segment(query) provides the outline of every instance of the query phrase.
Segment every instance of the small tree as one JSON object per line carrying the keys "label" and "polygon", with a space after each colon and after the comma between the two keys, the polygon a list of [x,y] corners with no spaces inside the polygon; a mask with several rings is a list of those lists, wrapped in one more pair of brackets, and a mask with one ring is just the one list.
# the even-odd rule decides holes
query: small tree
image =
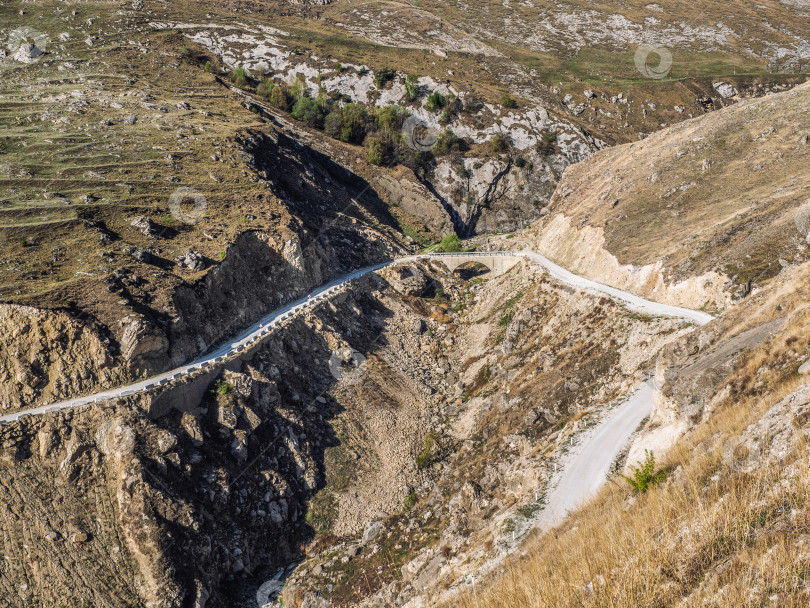
{"label": "small tree", "polygon": [[317,97],[317,101],[320,106],[325,107],[327,102],[328,96],[325,86],[319,85]]}
{"label": "small tree", "polygon": [[324,121],[324,132],[331,137],[338,139],[342,129],[342,114],[340,110],[332,110],[326,117]]}
{"label": "small tree", "polygon": [[383,165],[386,149],[384,144],[379,137],[370,137],[367,143],[367,158],[369,163],[376,165]]}
{"label": "small tree", "polygon": [[294,100],[297,101],[308,95],[308,88],[306,80],[304,74],[298,73],[290,89],[290,93]]}
{"label": "small tree", "polygon": [[256,91],[257,95],[258,95],[264,99],[270,99],[273,90],[276,86],[271,80],[265,79],[260,82],[257,87]]}
{"label": "small tree", "polygon": [[414,75],[408,75],[405,80],[406,99],[411,102],[415,101],[419,97],[419,93],[418,78]]}
{"label": "small tree", "polygon": [[323,114],[321,106],[315,100],[305,97],[301,97],[294,105],[291,113],[293,118],[306,123],[310,126],[316,128],[321,128],[323,125]]}
{"label": "small tree", "polygon": [[447,102],[446,98],[439,92],[434,92],[428,95],[426,103],[426,107],[429,111],[434,112],[439,109],[444,107]]}
{"label": "small tree", "polygon": [[439,246],[444,252],[449,253],[458,252],[462,250],[461,241],[457,234],[449,234],[442,238]]}
{"label": "small tree", "polygon": [[359,144],[362,143],[367,131],[370,119],[367,111],[361,106],[357,104],[352,103],[344,105],[342,109],[342,125],[339,139],[342,141]]}
{"label": "small tree", "polygon": [[377,109],[375,115],[375,122],[378,129],[384,132],[391,137],[396,138],[401,131],[402,127],[410,112],[401,106],[395,104],[383,107]]}
{"label": "small tree", "polygon": [[270,93],[269,102],[276,108],[286,111],[289,107],[289,97],[283,86],[274,86]]}
{"label": "small tree", "polygon": [[661,469],[655,472],[655,458],[653,452],[649,450],[645,450],[645,460],[639,465],[631,465],[632,477],[621,474],[621,477],[627,481],[632,486],[634,493],[638,494],[646,492],[650,488],[659,484],[665,480],[669,472],[667,468]]}
{"label": "small tree", "polygon": [[231,75],[231,79],[235,85],[240,88],[244,88],[248,86],[248,80],[246,70],[242,67],[237,67],[233,69]]}

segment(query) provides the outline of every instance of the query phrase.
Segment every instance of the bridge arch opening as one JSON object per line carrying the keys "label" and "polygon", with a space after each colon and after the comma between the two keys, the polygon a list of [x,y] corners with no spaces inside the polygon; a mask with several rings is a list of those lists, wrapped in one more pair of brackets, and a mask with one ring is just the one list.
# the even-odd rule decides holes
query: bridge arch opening
{"label": "bridge arch opening", "polygon": [[485,278],[492,273],[492,269],[485,264],[479,261],[469,261],[461,264],[454,268],[453,272],[459,275],[464,280],[469,280],[480,277]]}

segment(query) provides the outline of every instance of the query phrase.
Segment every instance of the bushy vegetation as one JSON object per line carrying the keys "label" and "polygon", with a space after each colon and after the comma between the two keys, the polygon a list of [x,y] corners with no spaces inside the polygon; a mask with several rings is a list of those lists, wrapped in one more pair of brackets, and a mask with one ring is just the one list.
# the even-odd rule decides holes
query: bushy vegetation
{"label": "bushy vegetation", "polygon": [[441,156],[462,151],[463,149],[463,140],[459,139],[452,130],[447,129],[439,136],[432,150],[432,151],[435,156]]}
{"label": "bushy vegetation", "polygon": [[411,102],[415,101],[419,97],[419,93],[418,78],[414,75],[407,75],[405,82],[406,99]]}
{"label": "bushy vegetation", "polygon": [[462,248],[461,240],[458,235],[454,234],[449,234],[443,237],[439,245],[441,250],[447,253],[460,252]]}
{"label": "bushy vegetation", "polygon": [[[420,179],[424,179],[435,157],[462,154],[467,148],[466,142],[449,129],[443,130],[432,149],[428,151],[418,150],[409,145],[403,130],[406,121],[411,114],[408,109],[397,104],[370,108],[352,102],[351,98],[336,91],[328,91],[319,83],[315,98],[303,74],[297,74],[293,82],[289,84],[278,83],[269,78],[259,81],[255,89],[256,95],[278,109],[290,112],[292,118],[314,128],[323,130],[326,135],[347,143],[364,146],[368,162],[377,165],[400,163],[410,167]],[[449,123],[453,113],[463,110],[463,104],[455,97],[448,98],[436,91],[427,98],[428,108],[444,109],[441,120]],[[407,99],[416,100],[420,94],[417,76],[409,75],[405,82]],[[375,78],[387,81],[396,75],[392,70],[382,69],[375,72]]]}
{"label": "bushy vegetation", "polygon": [[636,494],[640,494],[657,485],[665,480],[668,473],[667,469],[655,470],[655,457],[653,451],[645,450],[646,456],[644,462],[638,465],[631,465],[632,476],[621,475],[631,486]]}
{"label": "bushy vegetation", "polygon": [[234,389],[233,385],[226,382],[221,379],[217,379],[214,383],[213,388],[209,392],[213,394],[227,395]]}
{"label": "bushy vegetation", "polygon": [[493,153],[502,153],[506,151],[511,147],[511,143],[508,137],[505,133],[500,132],[492,135],[488,142],[490,149]]}
{"label": "bushy vegetation", "polygon": [[537,151],[541,154],[547,156],[556,152],[557,146],[557,136],[556,132],[551,132],[543,135],[536,145]]}
{"label": "bushy vegetation", "polygon": [[381,68],[375,72],[375,84],[379,90],[380,89],[384,88],[385,84],[394,77],[396,71],[386,68]]}
{"label": "bushy vegetation", "polygon": [[237,67],[232,70],[230,77],[232,81],[236,87],[243,88],[247,88],[249,84],[248,77],[246,71],[243,67]]}
{"label": "bushy vegetation", "polygon": [[299,121],[307,124],[311,127],[318,128],[323,128],[323,107],[316,100],[306,97],[301,97],[295,103],[291,112],[292,117]]}
{"label": "bushy vegetation", "polygon": [[379,137],[369,137],[366,148],[367,152],[367,159],[369,163],[376,165],[382,165],[384,162],[386,154],[386,147],[383,142]]}
{"label": "bushy vegetation", "polygon": [[430,432],[425,436],[422,450],[417,456],[415,462],[418,469],[425,469],[432,465],[436,460],[436,453],[438,438],[435,433]]}
{"label": "bushy vegetation", "polygon": [[270,100],[273,89],[277,86],[271,81],[264,78],[258,85],[256,89],[256,94],[266,100]]}
{"label": "bushy vegetation", "polygon": [[511,96],[507,94],[503,94],[500,99],[500,104],[505,108],[517,108],[517,103]]}
{"label": "bushy vegetation", "polygon": [[444,95],[438,92],[433,92],[428,95],[426,102],[426,107],[429,111],[434,112],[439,109],[443,108],[447,104],[447,100]]}

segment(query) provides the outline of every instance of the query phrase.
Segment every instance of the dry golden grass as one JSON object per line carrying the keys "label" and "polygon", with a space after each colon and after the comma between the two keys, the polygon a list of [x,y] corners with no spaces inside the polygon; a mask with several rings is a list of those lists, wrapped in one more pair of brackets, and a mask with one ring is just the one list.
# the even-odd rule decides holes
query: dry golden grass
{"label": "dry golden grass", "polygon": [[514,562],[489,588],[465,595],[457,604],[465,608],[567,606],[676,606],[686,597],[689,605],[710,605],[720,607],[758,606],[775,595],[779,606],[807,605],[806,577],[810,571],[810,557],[796,540],[810,531],[810,516],[807,512],[810,482],[805,445],[799,446],[791,457],[792,471],[785,462],[772,462],[747,475],[724,466],[720,438],[735,436],[768,405],[796,386],[794,381],[766,401],[732,406],[669,454],[668,462],[678,468],[672,482],[638,497],[634,504],[628,506],[626,486],[612,484],[589,506],[573,516],[563,528],[533,539],[528,557]]}

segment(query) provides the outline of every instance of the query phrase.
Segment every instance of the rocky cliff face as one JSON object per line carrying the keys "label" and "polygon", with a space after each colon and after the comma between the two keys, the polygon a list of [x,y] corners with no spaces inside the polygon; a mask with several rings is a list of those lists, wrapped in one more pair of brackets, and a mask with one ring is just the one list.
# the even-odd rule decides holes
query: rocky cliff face
{"label": "rocky cliff face", "polygon": [[630,448],[627,463],[643,461],[645,450],[650,449],[662,454],[687,433],[711,421],[728,402],[742,397],[768,393],[771,388],[807,372],[807,366],[801,367],[809,357],[803,328],[808,312],[806,304],[808,265],[804,264],[782,274],[770,284],[768,289],[747,299],[744,305],[735,306],[721,318],[668,345],[657,358],[653,409],[649,422]]}

